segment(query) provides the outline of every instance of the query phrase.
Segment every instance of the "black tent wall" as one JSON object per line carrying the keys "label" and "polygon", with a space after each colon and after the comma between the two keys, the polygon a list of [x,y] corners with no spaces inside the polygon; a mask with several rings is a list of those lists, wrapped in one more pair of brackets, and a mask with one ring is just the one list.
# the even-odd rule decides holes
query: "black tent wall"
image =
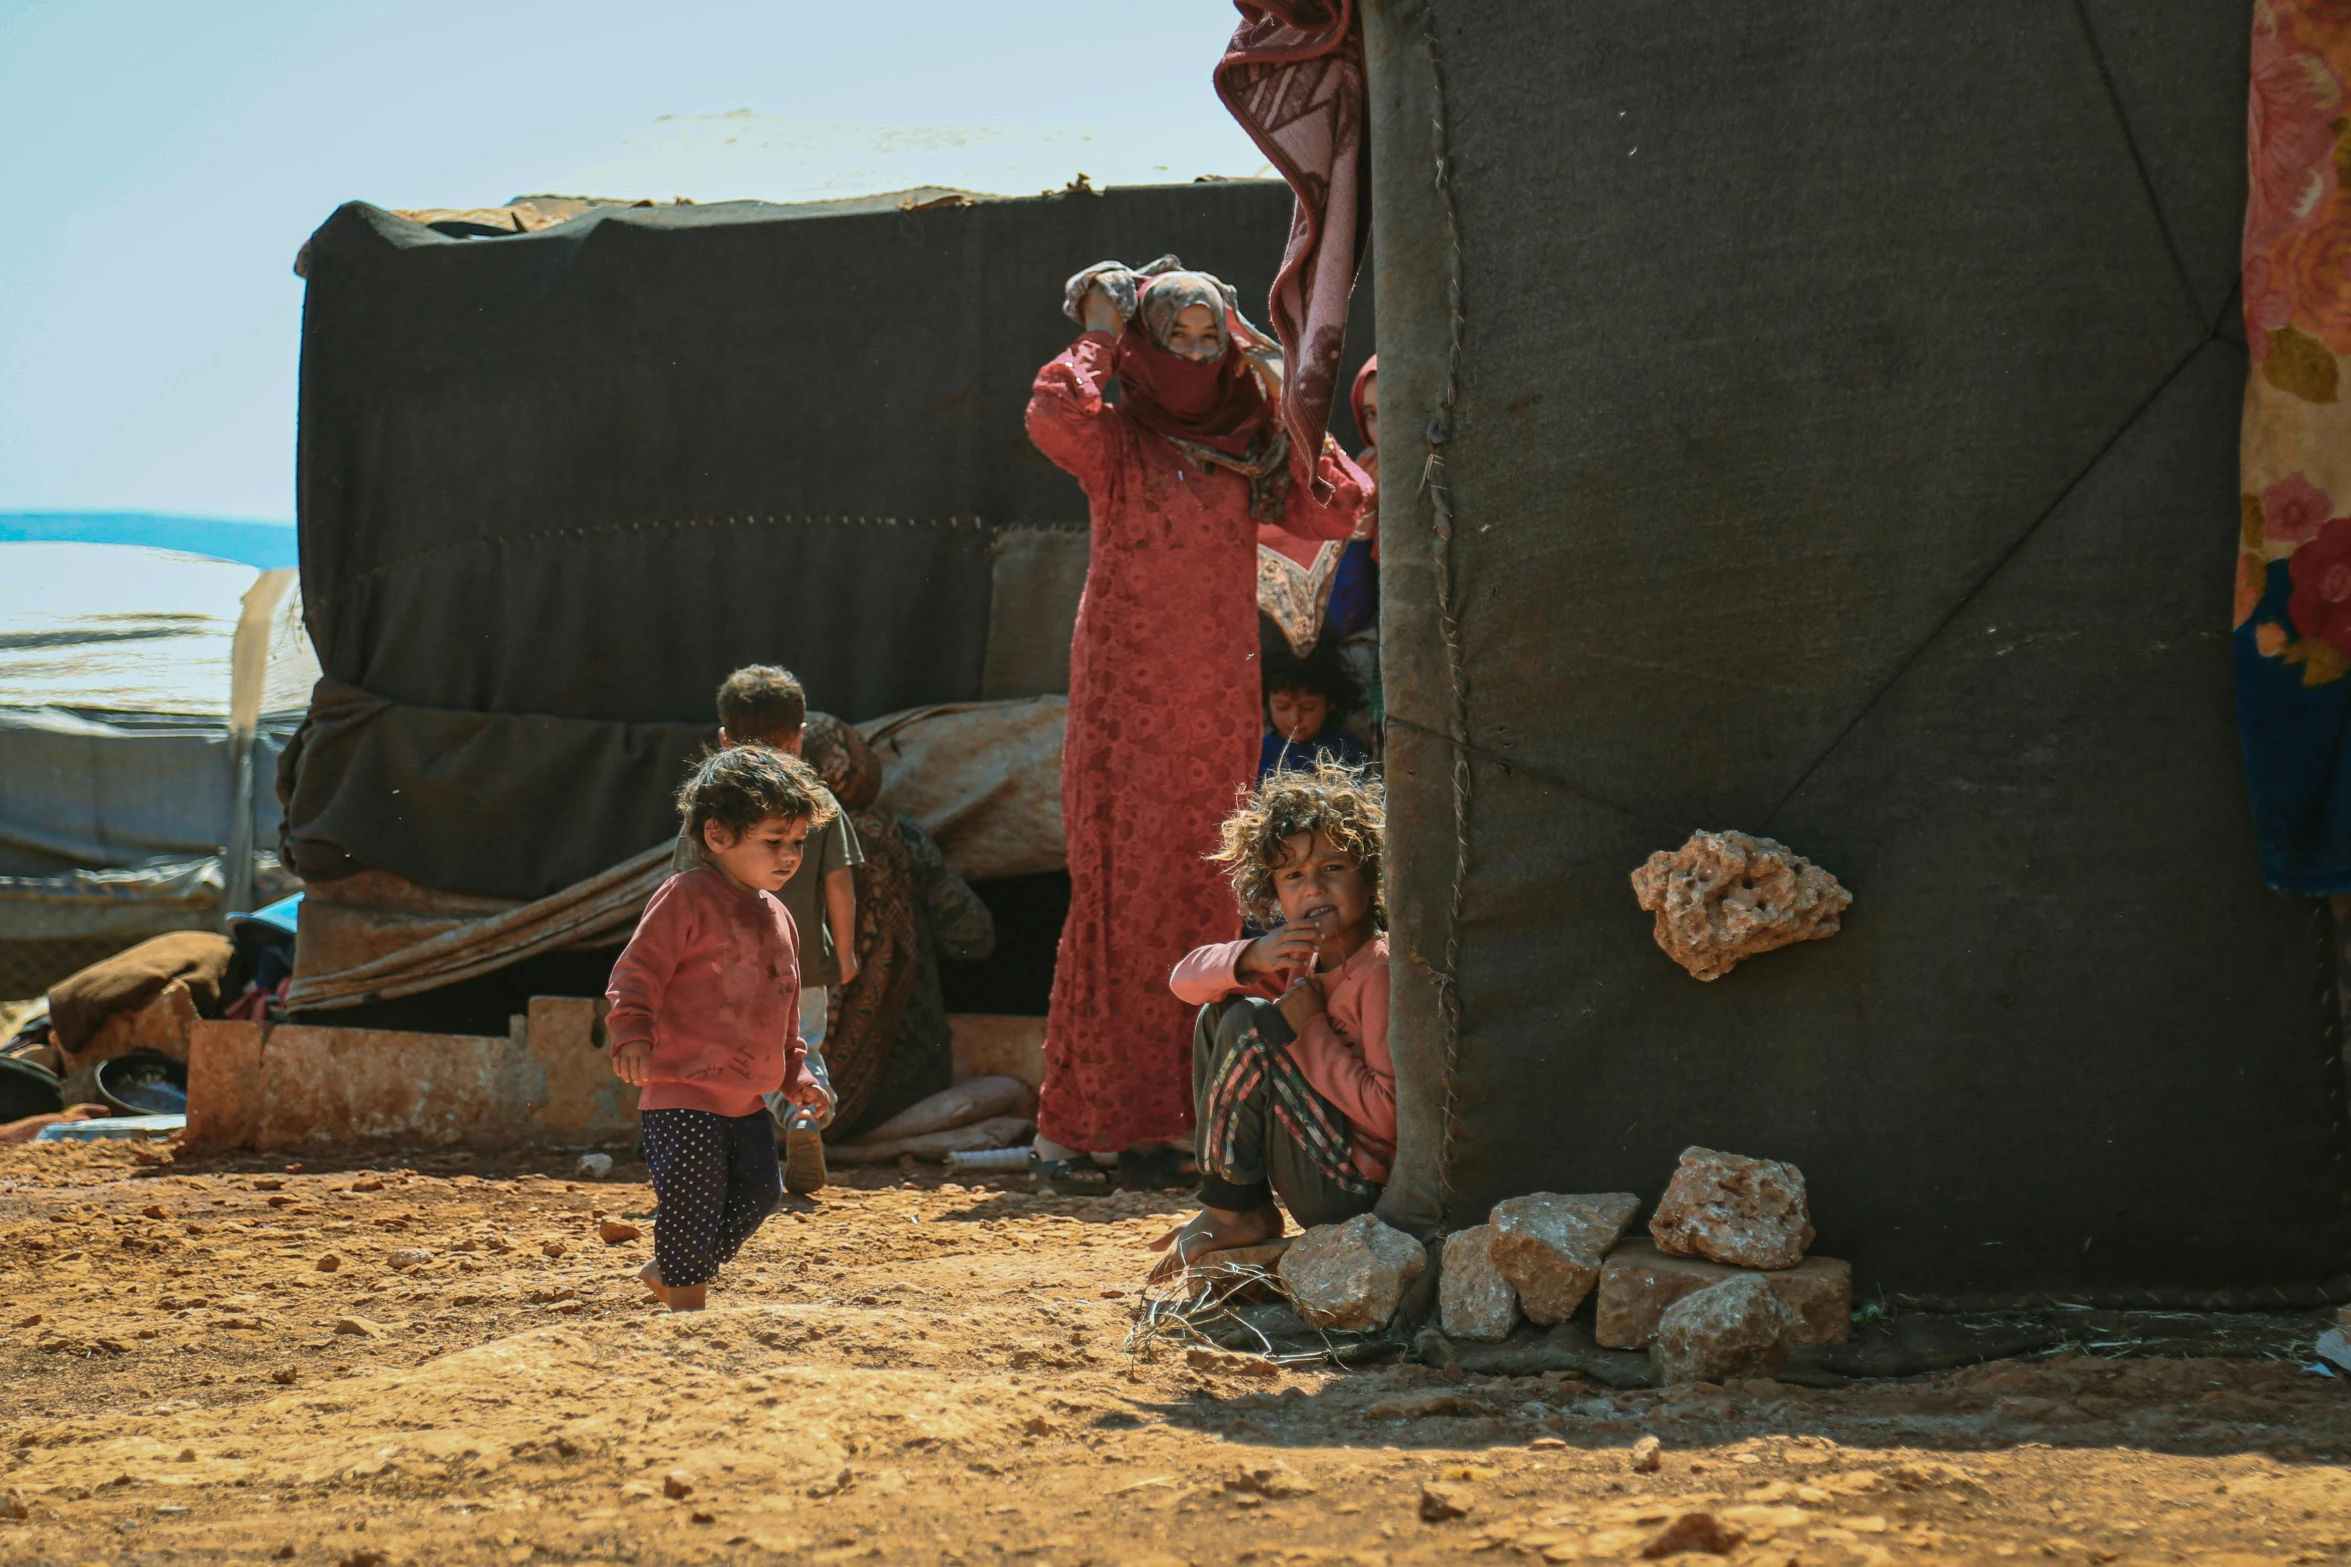
{"label": "black tent wall", "polygon": [[[1687,1143],[1793,1160],[1809,1175],[1821,1252],[1853,1259],[1863,1288],[1922,1298],[2229,1289],[2302,1299],[2345,1270],[2343,1093],[2318,910],[2261,885],[2240,774],[2226,637],[2236,522],[2236,426],[2245,360],[2233,289],[2242,206],[2248,10],[2203,0],[1901,7],[1847,0],[1556,10],[1487,0],[1369,0],[1379,313],[1388,442],[1382,528],[1402,1150],[1386,1211],[1419,1229],[1476,1223],[1494,1200],[1531,1189],[1658,1191]],[[1699,984],[1657,950],[1626,874],[1698,826],[1775,835],[1838,874],[1856,897],[1844,931]]]}
{"label": "black tent wall", "polygon": [[[539,234],[455,240],[361,203],[339,209],[309,244],[300,408],[299,505],[306,613],[327,677],[288,779],[293,857],[313,877],[372,865],[445,890],[513,897],[541,896],[656,843],[672,829],[665,795],[710,729],[711,690],[737,664],[779,661],[802,675],[815,705],[854,720],[927,702],[981,697],[990,623],[992,547],[1006,528],[1084,527],[1081,491],[1028,444],[1021,418],[1034,372],[1074,330],[1058,311],[1063,278],[1103,256],[1140,263],[1168,250],[1235,283],[1248,309],[1264,298],[1289,225],[1289,196],[1279,182],[1249,180],[900,209],[894,198],[805,208],[757,204],[602,210]],[[1368,352],[1369,290],[1354,351]]]}

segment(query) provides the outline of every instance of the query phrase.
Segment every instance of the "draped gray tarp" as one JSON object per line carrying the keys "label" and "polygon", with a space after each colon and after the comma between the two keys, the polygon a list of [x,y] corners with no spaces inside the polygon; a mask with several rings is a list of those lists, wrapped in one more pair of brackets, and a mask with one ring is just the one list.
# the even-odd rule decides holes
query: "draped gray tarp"
{"label": "draped gray tarp", "polygon": [[[2306,1286],[2344,1273],[2347,1233],[2342,1088],[2320,910],[2262,887],[2236,750],[2227,641],[2242,340],[2232,295],[2244,183],[2247,8],[2186,0],[1894,8],[1852,0],[1552,10],[1480,0],[1369,4],[1384,408],[1383,586],[1402,1139],[1389,1211],[1417,1225],[1474,1223],[1495,1199],[1531,1189],[1658,1191],[1687,1143],[1793,1160],[1809,1175],[1821,1251],[1853,1259],[1863,1288],[1948,1296],[2030,1290]],[[1698,826],[1774,835],[1838,874],[1856,898],[1843,933],[1696,983],[1657,950],[1626,874]]]}
{"label": "draped gray tarp", "polygon": [[[1139,263],[1170,250],[1261,298],[1279,258],[1289,202],[1280,183],[1247,181],[899,208],[891,201],[602,210],[527,236],[457,240],[359,203],[338,210],[308,244],[300,413],[299,505],[305,609],[326,675],[316,726],[288,767],[290,853],[306,875],[334,876],[368,864],[444,890],[530,900],[589,877],[641,850],[686,757],[708,736],[712,690],[733,666],[764,660],[795,669],[817,707],[855,721],[926,704],[1055,691],[1066,685],[1067,624],[1084,557],[1065,531],[1085,523],[1083,494],[1028,444],[1021,419],[1035,370],[1070,340],[1059,291],[1066,275],[1104,256]],[[1002,577],[1026,566],[1043,579],[997,612]]]}
{"label": "draped gray tarp", "polygon": [[[50,708],[0,708],[0,942],[122,936],[126,941],[168,930],[212,924],[222,915],[222,851],[235,787],[227,725],[216,718],[164,714],[89,714]],[[281,812],[265,783],[251,803],[255,843],[274,843]],[[265,779],[293,725],[290,717],[268,721],[256,738],[257,761]],[[263,884],[276,886],[272,860],[265,865]]]}

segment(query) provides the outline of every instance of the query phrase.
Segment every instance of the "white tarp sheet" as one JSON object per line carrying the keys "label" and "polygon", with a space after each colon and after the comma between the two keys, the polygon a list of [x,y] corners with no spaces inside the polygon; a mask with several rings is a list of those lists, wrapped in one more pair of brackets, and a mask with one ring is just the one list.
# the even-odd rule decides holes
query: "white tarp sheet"
{"label": "white tarp sheet", "polygon": [[288,573],[265,574],[248,565],[140,546],[0,542],[0,941],[147,934],[218,919],[238,784],[230,731],[233,649],[249,593],[268,619],[255,625],[267,644],[254,745],[250,817],[260,886],[274,886],[278,809],[272,785],[275,761],[320,672],[302,625],[299,592]]}

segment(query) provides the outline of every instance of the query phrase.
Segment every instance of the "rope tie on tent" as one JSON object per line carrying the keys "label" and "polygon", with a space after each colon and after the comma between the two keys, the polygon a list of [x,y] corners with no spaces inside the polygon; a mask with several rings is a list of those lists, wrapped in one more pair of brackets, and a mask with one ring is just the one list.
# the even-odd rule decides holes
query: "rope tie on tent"
{"label": "rope tie on tent", "polygon": [[1447,742],[1450,748],[1456,855],[1447,911],[1442,966],[1435,974],[1444,1021],[1442,1044],[1444,1091],[1440,1112],[1440,1151],[1437,1186],[1440,1224],[1450,1219],[1457,1120],[1457,1068],[1461,1019],[1458,973],[1468,860],[1471,762],[1467,741],[1466,688],[1459,621],[1455,604],[1451,550],[1454,534],[1454,515],[1444,456],[1457,401],[1465,335],[1461,234],[1451,187],[1442,63],[1434,34],[1433,7],[1422,6],[1422,41],[1431,77],[1431,129],[1435,192],[1443,210],[1447,233],[1447,306],[1449,329],[1446,369],[1437,404],[1426,428],[1428,451],[1420,482],[1431,508],[1435,589],[1448,676]]}

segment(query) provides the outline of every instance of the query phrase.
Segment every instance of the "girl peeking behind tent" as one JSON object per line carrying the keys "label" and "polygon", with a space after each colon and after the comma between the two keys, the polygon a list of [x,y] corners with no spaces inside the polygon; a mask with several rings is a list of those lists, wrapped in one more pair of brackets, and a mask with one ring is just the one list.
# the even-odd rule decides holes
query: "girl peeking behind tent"
{"label": "girl peeking behind tent", "polygon": [[671,1310],[700,1310],[708,1284],[782,1201],[783,1184],[775,1133],[764,1097],[773,1093],[812,1111],[826,1104],[827,1092],[806,1067],[799,1029],[800,943],[793,919],[776,896],[798,869],[811,828],[829,823],[838,808],[811,768],[798,757],[757,744],[714,752],[699,763],[677,796],[680,813],[705,852],[702,866],[671,877],[655,892],[610,978],[607,1026],[615,1075],[639,1088],[643,1142],[658,1202],[654,1259],[639,1277]]}
{"label": "girl peeking behind tent", "polygon": [[1151,1278],[1168,1278],[1207,1252],[1262,1243],[1283,1234],[1281,1207],[1306,1228],[1340,1221],[1371,1209],[1389,1172],[1396,1136],[1394,1073],[1388,1047],[1388,949],[1380,887],[1385,822],[1382,786],[1364,774],[1326,761],[1309,771],[1277,771],[1225,820],[1215,861],[1223,863],[1244,916],[1270,928],[1264,936],[1200,947],[1178,963],[1169,983],[1179,1000],[1200,1007],[1194,1030],[1193,1077],[1203,1211],[1155,1243],[1166,1251]]}

